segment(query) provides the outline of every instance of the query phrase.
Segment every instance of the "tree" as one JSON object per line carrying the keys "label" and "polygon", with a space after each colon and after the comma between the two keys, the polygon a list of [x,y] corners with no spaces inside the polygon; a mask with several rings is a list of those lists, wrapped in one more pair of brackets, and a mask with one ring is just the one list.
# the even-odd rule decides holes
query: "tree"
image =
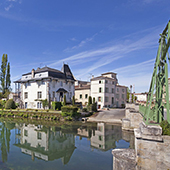
{"label": "tree", "polygon": [[93,105],[95,102],[95,97],[93,97]]}
{"label": "tree", "polygon": [[92,98],[93,97],[89,96],[88,101],[88,105],[92,104]]}
{"label": "tree", "polygon": [[43,100],[40,100],[44,109],[45,109],[45,106],[46,108],[49,104],[49,103],[47,99]]}
{"label": "tree", "polygon": [[65,107],[66,103],[66,95],[64,95],[64,99],[63,104]]}
{"label": "tree", "polygon": [[11,80],[10,79],[10,63],[8,63],[8,59],[7,54],[3,54],[2,59],[1,69],[1,73],[0,77],[1,85],[2,94],[5,94],[6,91],[10,91]]}
{"label": "tree", "polygon": [[73,95],[72,100],[72,104],[74,107],[75,103],[75,97]]}

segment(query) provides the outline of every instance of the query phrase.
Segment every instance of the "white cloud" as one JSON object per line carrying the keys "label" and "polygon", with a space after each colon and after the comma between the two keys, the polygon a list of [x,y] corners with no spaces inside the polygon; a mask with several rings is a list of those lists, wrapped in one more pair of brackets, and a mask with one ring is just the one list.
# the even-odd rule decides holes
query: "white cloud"
{"label": "white cloud", "polygon": [[12,9],[13,5],[11,4],[7,7],[5,7],[5,10],[8,11],[10,10],[11,7]]}

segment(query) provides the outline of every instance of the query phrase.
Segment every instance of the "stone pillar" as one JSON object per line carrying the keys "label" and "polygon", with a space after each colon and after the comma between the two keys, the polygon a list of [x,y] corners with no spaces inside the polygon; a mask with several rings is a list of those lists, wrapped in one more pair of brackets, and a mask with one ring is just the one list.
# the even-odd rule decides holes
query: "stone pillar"
{"label": "stone pillar", "polygon": [[159,126],[148,125],[148,126],[143,122],[141,123],[140,124],[139,129],[136,129],[134,130],[135,134],[135,146],[136,160],[138,169],[150,170],[151,169],[157,170],[161,170],[170,168],[170,136],[162,136],[162,128]]}

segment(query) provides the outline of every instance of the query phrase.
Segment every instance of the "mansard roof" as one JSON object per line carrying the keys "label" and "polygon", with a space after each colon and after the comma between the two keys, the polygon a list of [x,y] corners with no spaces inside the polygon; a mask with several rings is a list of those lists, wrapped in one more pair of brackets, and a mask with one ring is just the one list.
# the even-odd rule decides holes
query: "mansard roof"
{"label": "mansard roof", "polygon": [[[66,64],[64,64],[61,71],[57,70],[58,69],[51,68],[46,66],[42,68],[37,68],[37,70],[35,70],[34,74],[46,72],[48,72],[48,77],[35,78],[35,77],[30,79],[26,79],[24,80],[20,79],[14,82],[15,83],[21,82],[25,82],[33,80],[37,80],[48,79],[48,78],[53,79],[57,78],[62,79],[69,80],[67,79],[72,80],[76,81],[75,80],[74,77],[68,65]],[[31,75],[32,73],[33,72],[29,72],[24,74],[21,76]]]}

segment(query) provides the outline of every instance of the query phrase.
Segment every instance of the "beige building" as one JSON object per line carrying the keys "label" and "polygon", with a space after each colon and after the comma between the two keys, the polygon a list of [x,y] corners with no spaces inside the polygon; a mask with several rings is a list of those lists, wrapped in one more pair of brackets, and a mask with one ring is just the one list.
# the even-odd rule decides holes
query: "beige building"
{"label": "beige building", "polygon": [[80,81],[76,81],[75,84],[75,98],[76,102],[82,102],[82,105],[85,106],[87,105],[88,101],[88,97],[91,95],[90,90],[90,82]]}
{"label": "beige building", "polygon": [[94,97],[96,102],[97,100],[98,109],[100,109],[104,107],[122,107],[125,105],[126,101],[127,92],[127,88],[126,86],[122,86],[118,84],[118,80],[116,76],[117,74],[112,72],[108,72],[101,75],[102,76],[92,78],[90,82],[86,82],[76,81],[78,82],[75,87],[75,95],[77,100],[75,101],[80,102],[82,102],[83,106],[84,104],[85,106],[88,101],[88,96],[91,96],[93,99]]}

